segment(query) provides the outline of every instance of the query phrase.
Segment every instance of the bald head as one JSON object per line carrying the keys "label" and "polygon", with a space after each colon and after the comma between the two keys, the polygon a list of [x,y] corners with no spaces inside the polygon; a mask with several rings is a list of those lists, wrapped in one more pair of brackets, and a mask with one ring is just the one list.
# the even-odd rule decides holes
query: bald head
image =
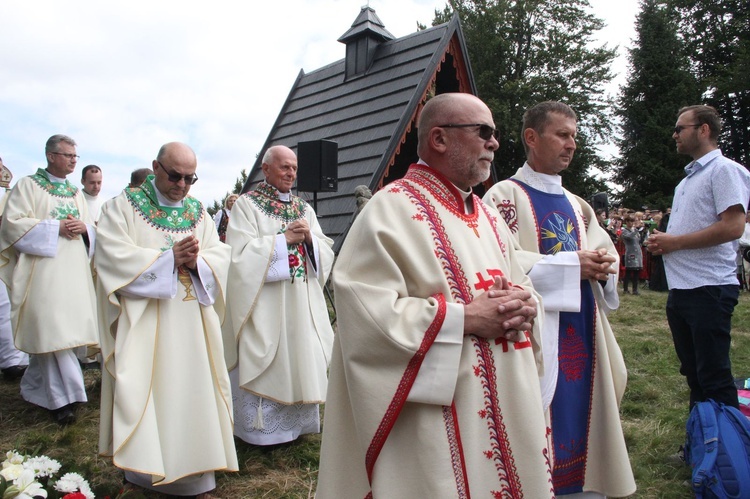
{"label": "bald head", "polygon": [[491,163],[494,157],[494,151],[500,146],[494,136],[484,139],[479,135],[483,125],[494,130],[494,123],[491,111],[480,99],[470,94],[460,93],[446,93],[437,95],[428,101],[423,108],[418,121],[418,151],[419,157],[457,186],[465,190],[489,178]]}
{"label": "bald head", "polygon": [[195,175],[197,167],[197,159],[195,153],[188,145],[178,142],[172,142],[163,145],[158,152],[157,157],[152,164],[155,176],[155,185],[162,195],[172,201],[180,201],[186,197],[192,184],[184,179]]}
{"label": "bald head", "polygon": [[270,147],[263,156],[262,167],[266,182],[276,188],[280,192],[286,193],[290,191],[296,179],[297,173],[297,158],[294,152],[288,147],[280,145]]}
{"label": "bald head", "polygon": [[161,146],[157,155],[157,161],[167,160],[170,158],[179,158],[185,160],[191,160],[197,163],[197,160],[194,152],[191,147],[186,144],[179,142],[170,142]]}

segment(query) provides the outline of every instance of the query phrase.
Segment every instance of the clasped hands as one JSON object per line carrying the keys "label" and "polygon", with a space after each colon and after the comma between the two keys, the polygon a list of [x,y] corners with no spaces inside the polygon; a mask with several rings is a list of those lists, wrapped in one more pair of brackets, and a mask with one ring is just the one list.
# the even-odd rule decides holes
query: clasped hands
{"label": "clasped hands", "polygon": [[284,234],[287,244],[291,245],[294,244],[298,244],[304,241],[305,243],[310,244],[312,243],[312,237],[309,225],[307,221],[302,219],[293,222],[288,225]]}
{"label": "clasped hands", "polygon": [[174,259],[175,268],[178,268],[182,265],[192,270],[196,269],[198,255],[200,248],[198,239],[191,235],[174,244],[172,248]]}
{"label": "clasped hands", "polygon": [[79,235],[87,231],[86,224],[82,221],[75,218],[72,214],[68,214],[66,219],[60,220],[58,234],[70,240],[79,239]]}
{"label": "clasped hands", "polygon": [[522,288],[510,287],[508,279],[504,277],[495,277],[492,287],[464,307],[464,335],[470,334],[487,339],[502,338],[513,341],[521,341],[526,339],[524,332],[531,329],[537,313],[537,305],[530,292]]}
{"label": "clasped hands", "polygon": [[580,265],[581,279],[593,279],[599,281],[605,281],[609,279],[608,274],[616,274],[616,269],[612,268],[612,263],[616,262],[616,258],[608,254],[606,249],[600,248],[595,250],[580,250],[576,252],[578,254]]}

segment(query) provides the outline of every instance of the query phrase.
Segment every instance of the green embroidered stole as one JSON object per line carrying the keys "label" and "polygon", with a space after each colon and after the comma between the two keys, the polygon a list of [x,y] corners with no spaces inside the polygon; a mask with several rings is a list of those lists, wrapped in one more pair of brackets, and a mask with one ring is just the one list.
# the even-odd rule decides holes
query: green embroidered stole
{"label": "green embroidered stole", "polygon": [[159,205],[155,189],[151,181],[155,176],[149,175],[140,187],[126,188],[125,193],[130,203],[143,218],[154,228],[174,232],[191,232],[201,220],[203,213],[202,203],[193,197],[187,196],[183,201],[183,207],[168,207]]}
{"label": "green embroidered stole", "polygon": [[[246,193],[250,201],[265,215],[281,222],[281,228],[277,234],[283,234],[290,223],[305,217],[307,203],[297,196],[291,195],[289,202],[280,201],[278,190],[266,182],[260,182],[253,191]],[[296,278],[302,278],[305,282],[307,278],[307,249],[303,243],[287,245],[290,276],[293,283]]]}
{"label": "green embroidered stole", "polygon": [[74,199],[78,191],[77,187],[73,185],[66,179],[63,183],[53,182],[50,179],[46,170],[39,168],[37,172],[30,177],[39,187],[52,196],[56,198],[62,198],[52,210],[49,215],[51,219],[60,220],[64,220],[70,215],[77,219],[80,218],[80,213]]}

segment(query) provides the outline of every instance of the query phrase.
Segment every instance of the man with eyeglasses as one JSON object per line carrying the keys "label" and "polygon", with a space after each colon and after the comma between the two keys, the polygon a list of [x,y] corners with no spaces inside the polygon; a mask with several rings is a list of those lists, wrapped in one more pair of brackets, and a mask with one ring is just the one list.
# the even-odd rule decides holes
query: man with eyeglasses
{"label": "man with eyeglasses", "polygon": [[484,195],[485,202],[498,209],[523,251],[519,257],[544,305],[543,343],[544,373],[541,380],[543,402],[550,422],[552,450],[552,482],[557,496],[620,497],[632,494],[636,489],[620,422],[619,405],[625,389],[627,374],[622,355],[605,314],[619,306],[617,290],[618,254],[610,237],[597,221],[595,211],[587,202],[563,188],[560,173],[570,166],[576,148],[577,116],[570,107],[560,102],[547,101],[533,106],[524,114],[521,134],[527,157],[525,164],[510,178],[497,183]]}
{"label": "man with eyeglasses", "polygon": [[312,206],[291,192],[297,176],[297,159],[293,150],[281,145],[269,147],[261,160],[265,180],[235,201],[226,231],[226,243],[232,247],[233,271],[229,278],[228,319],[224,324],[237,339],[234,348],[227,351],[230,374],[235,404],[235,435],[252,445],[272,445],[293,441],[301,435],[320,432],[320,404],[325,402],[328,364],[334,335],[323,290],[334,260],[332,240],[324,235]]}
{"label": "man with eyeglasses", "polygon": [[552,497],[545,425],[537,376],[536,306],[529,282],[518,263],[506,224],[472,192],[472,186],[487,180],[498,143],[491,111],[481,100],[469,94],[448,93],[435,96],[424,104],[418,122],[418,162],[411,165],[404,178],[391,183],[373,195],[350,229],[333,272],[338,330],[333,347],[317,494],[317,499],[365,497],[406,498],[483,497]]}
{"label": "man with eyeglasses", "polygon": [[77,348],[98,344],[98,335],[95,292],[89,261],[94,251],[95,231],[86,203],[80,191],[65,178],[75,170],[78,157],[75,140],[64,135],[54,135],[48,139],[45,148],[47,167],[20,179],[9,195],[0,227],[0,277],[8,287],[11,304],[11,317],[16,347],[30,354],[29,366],[21,380],[21,395],[27,401],[49,410],[55,422],[65,425],[75,422],[75,405],[87,401],[83,375],[76,354]]}
{"label": "man with eyeglasses", "polygon": [[129,489],[136,486],[171,495],[206,497],[215,486],[214,470],[238,471],[233,435],[231,390],[223,352],[221,325],[225,309],[226,283],[230,260],[229,247],[220,242],[212,220],[200,202],[187,194],[196,180],[197,159],[192,149],[185,144],[173,142],[163,145],[152,165],[154,172],[138,187],[128,188],[104,204],[97,228],[97,253],[95,260],[100,311],[101,342],[103,359],[99,453],[112,457],[115,465],[124,470]]}
{"label": "man with eyeglasses", "polygon": [[739,284],[736,274],[737,239],[743,235],[746,209],[750,200],[750,174],[745,167],[723,156],[718,146],[718,138],[721,131],[721,118],[713,106],[695,105],[680,109],[673,135],[678,153],[690,156],[694,160],[685,167],[686,177],[676,186],[667,232],[654,231],[647,241],[648,250],[663,257],[669,291],[666,312],[680,366],[680,371],[686,378],[690,391],[689,407],[700,401],[710,399],[738,408],[738,397],[730,364],[731,330],[731,317],[738,300]]}

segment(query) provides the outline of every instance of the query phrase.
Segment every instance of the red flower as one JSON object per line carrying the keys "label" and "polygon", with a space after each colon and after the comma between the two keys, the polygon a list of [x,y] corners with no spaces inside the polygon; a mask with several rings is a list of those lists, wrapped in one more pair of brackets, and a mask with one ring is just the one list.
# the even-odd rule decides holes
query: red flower
{"label": "red flower", "polygon": [[62,499],[86,499],[86,497],[83,493],[79,492],[75,492],[73,493],[69,493],[65,495]]}
{"label": "red flower", "polygon": [[293,267],[297,267],[299,264],[299,259],[296,255],[292,254],[291,253],[288,257],[289,262],[289,266],[293,268]]}

